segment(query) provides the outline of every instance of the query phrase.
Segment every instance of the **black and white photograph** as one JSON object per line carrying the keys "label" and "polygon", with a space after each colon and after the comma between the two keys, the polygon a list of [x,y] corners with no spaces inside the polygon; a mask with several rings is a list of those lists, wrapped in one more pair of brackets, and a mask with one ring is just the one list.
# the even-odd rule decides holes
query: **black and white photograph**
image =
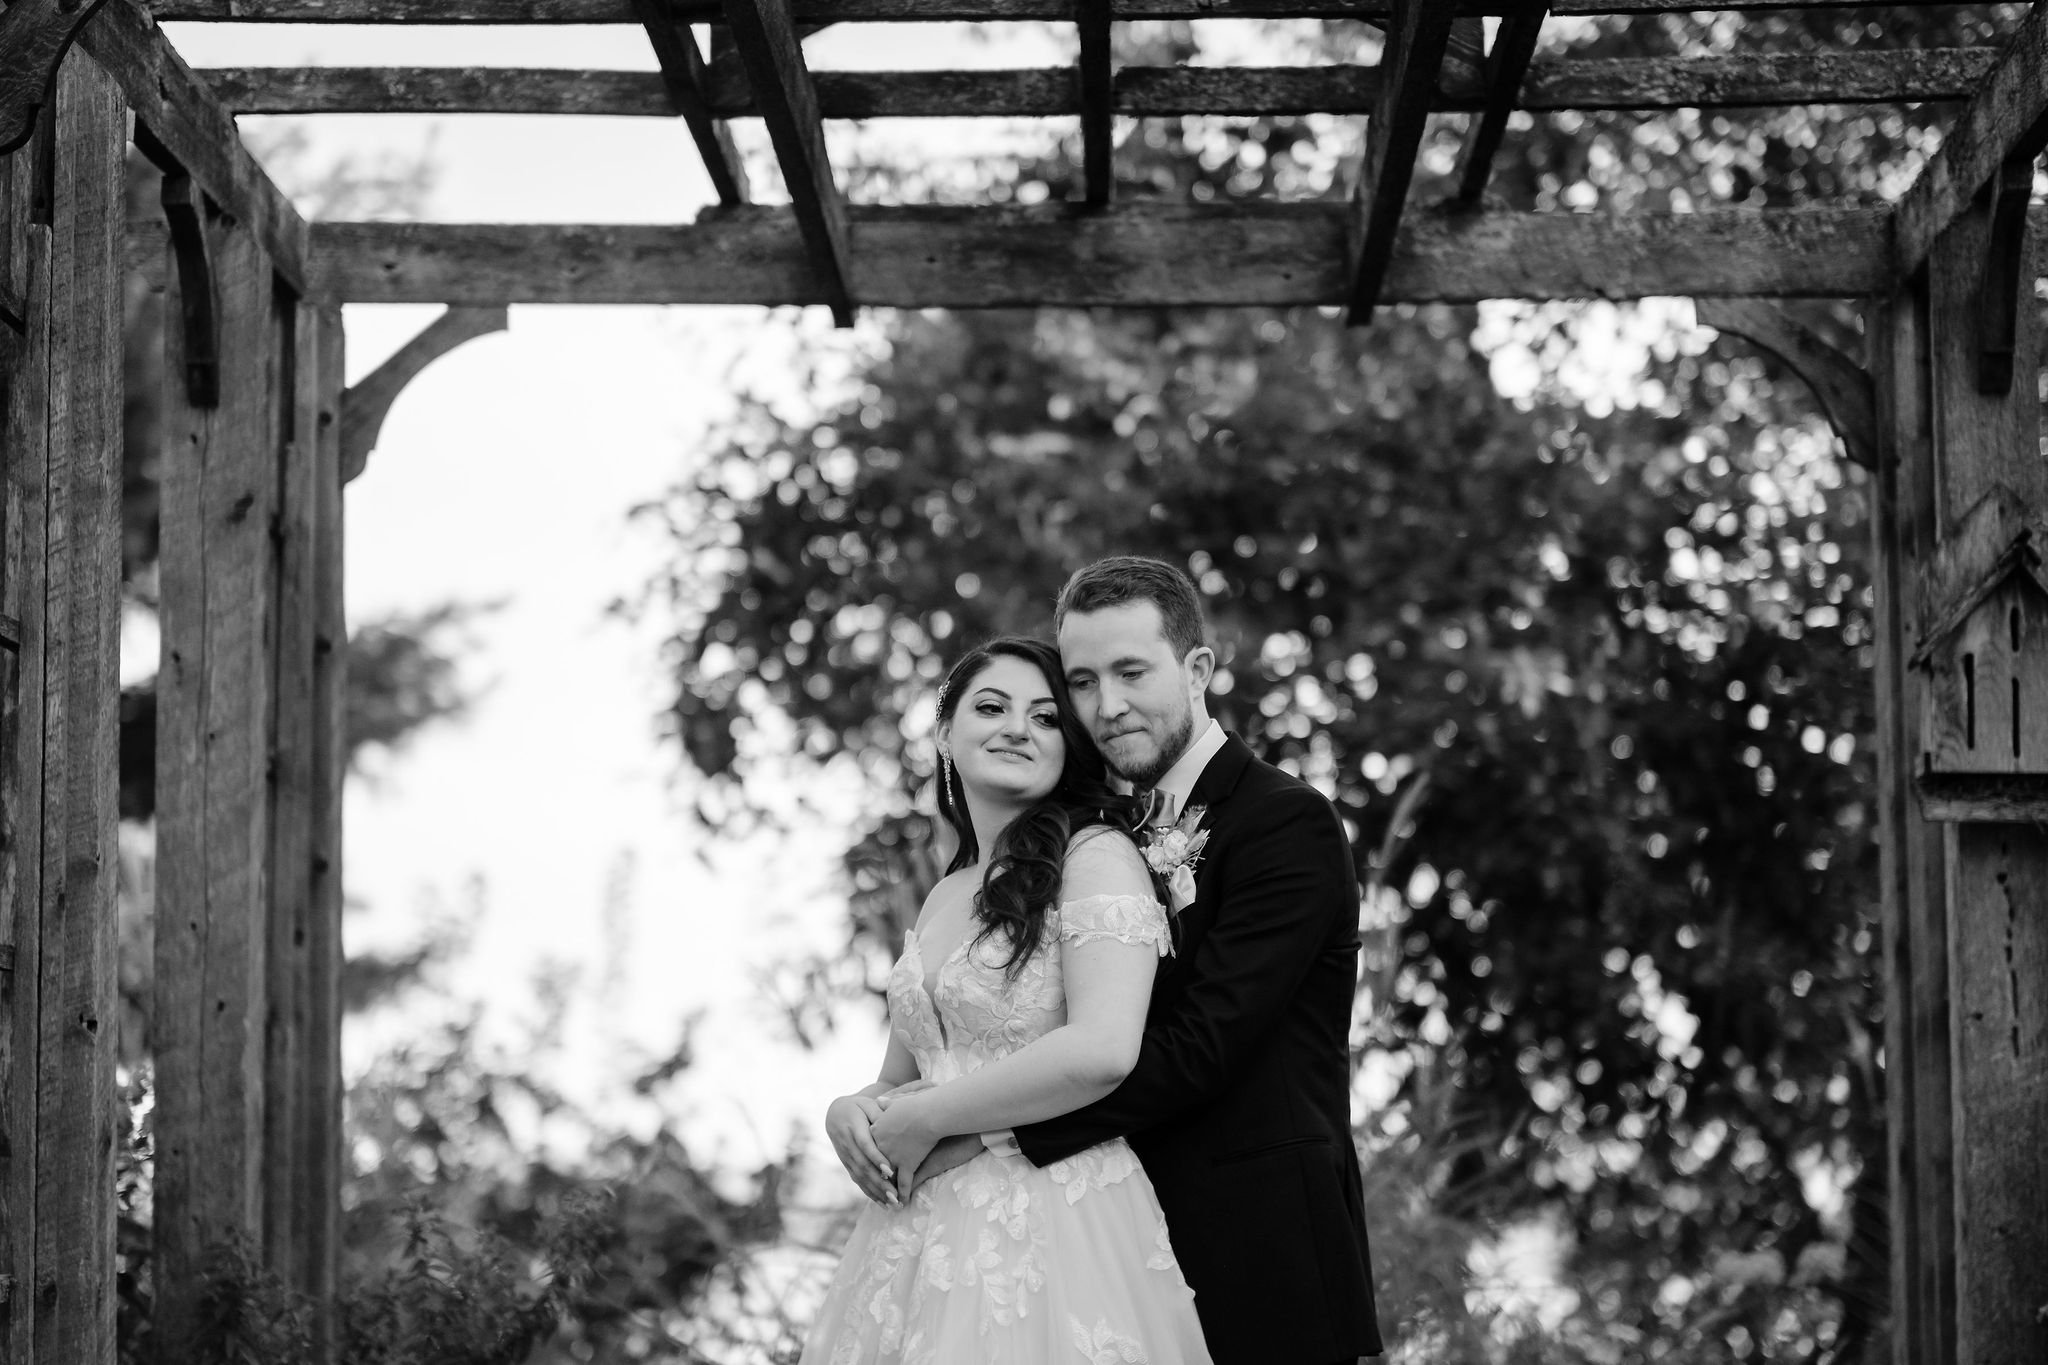
{"label": "black and white photograph", "polygon": [[2048,1360],[2048,212],[2048,7],[1835,0],[0,0],[0,1365],[2037,1365]]}

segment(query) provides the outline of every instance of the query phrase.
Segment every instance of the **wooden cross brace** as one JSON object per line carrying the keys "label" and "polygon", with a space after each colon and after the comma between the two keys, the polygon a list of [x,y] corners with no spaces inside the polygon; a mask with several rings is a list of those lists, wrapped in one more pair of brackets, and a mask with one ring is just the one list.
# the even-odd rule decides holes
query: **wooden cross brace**
{"label": "wooden cross brace", "polygon": [[213,409],[220,405],[219,325],[216,281],[206,236],[207,207],[203,196],[187,173],[175,172],[163,176],[161,199],[169,229],[172,252],[178,270],[187,400],[194,408]]}
{"label": "wooden cross brace", "polygon": [[[2014,374],[2018,311],[2023,290],[2023,272],[2027,257],[2027,218],[2034,177],[2034,156],[2024,152],[2006,159],[1987,187],[1990,211],[1990,235],[1984,259],[1977,307],[1978,339],[1977,388],[1982,395],[2001,396],[2011,392]],[[2027,306],[2033,306],[2030,287],[2025,289]]]}
{"label": "wooden cross brace", "polygon": [[0,16],[0,157],[11,153],[25,144],[33,134],[40,108],[48,103],[59,66],[74,39],[104,0],[15,0]]}

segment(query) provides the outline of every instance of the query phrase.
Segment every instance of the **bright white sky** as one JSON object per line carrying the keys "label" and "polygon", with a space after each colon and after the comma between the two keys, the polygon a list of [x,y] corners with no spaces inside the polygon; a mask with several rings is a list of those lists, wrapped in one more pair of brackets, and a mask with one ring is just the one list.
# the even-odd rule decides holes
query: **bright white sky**
{"label": "bright white sky", "polygon": [[[785,951],[843,944],[844,902],[836,877],[851,792],[824,793],[830,817],[788,841],[722,846],[691,822],[677,751],[656,739],[662,692],[653,636],[606,620],[606,604],[644,583],[663,547],[626,515],[693,468],[705,429],[728,406],[730,363],[772,385],[801,334],[827,331],[830,321],[786,309],[514,308],[509,332],[475,341],[434,363],[395,403],[367,472],[348,491],[347,601],[353,621],[455,599],[506,603],[478,627],[469,674],[485,691],[468,720],[428,732],[373,781],[353,783],[346,806],[347,887],[367,908],[347,921],[351,949],[402,947],[419,939],[432,915],[476,904],[473,945],[451,972],[458,993],[486,1001],[488,1031],[510,1041],[537,1012],[532,973],[550,961],[581,970],[570,1058],[556,1082],[634,1123],[658,1121],[626,1100],[617,1079],[672,1046],[688,1016],[702,1012],[695,1066],[677,1089],[674,1120],[697,1154],[742,1169],[782,1153],[794,1123],[814,1123],[829,1097],[872,1079],[883,1040],[866,1014],[815,1057],[790,1045],[752,986],[752,972]],[[431,151],[436,183],[424,217],[467,222],[683,222],[712,200],[697,154],[680,120],[330,115],[296,120],[313,138],[307,166],[278,169],[283,180],[312,175],[342,157]],[[638,28],[397,30],[344,27],[177,24],[166,31],[192,65],[512,65],[653,69],[652,53]],[[889,27],[824,33],[807,43],[814,65],[850,67],[1055,64],[1068,56],[1037,29],[997,45],[961,32]],[[436,307],[350,307],[349,378],[358,378],[433,318]],[[879,136],[929,159],[1002,146],[1003,127],[924,124],[866,133],[835,126],[833,144]],[[349,1038],[351,1068],[410,1023],[388,1019]],[[610,943],[602,927],[611,886],[626,892]],[[780,193],[765,163],[753,177],[764,199]],[[740,132],[749,151],[766,148],[757,125]]]}

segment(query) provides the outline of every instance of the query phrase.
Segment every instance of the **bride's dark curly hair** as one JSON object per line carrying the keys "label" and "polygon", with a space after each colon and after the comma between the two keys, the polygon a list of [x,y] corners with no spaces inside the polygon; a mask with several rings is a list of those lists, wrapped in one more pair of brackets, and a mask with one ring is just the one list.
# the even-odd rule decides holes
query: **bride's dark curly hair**
{"label": "bride's dark curly hair", "polygon": [[[1131,831],[1139,821],[1136,799],[1114,789],[1108,768],[1074,709],[1055,647],[1028,637],[999,637],[972,650],[955,663],[940,690],[938,724],[948,725],[975,678],[999,657],[1014,657],[1042,672],[1055,703],[1065,746],[1065,760],[1057,786],[1010,822],[998,836],[974,902],[978,943],[1003,930],[1011,946],[1004,970],[1013,980],[1040,944],[1045,919],[1059,896],[1066,853],[1073,834],[1100,824]],[[959,838],[959,848],[947,868],[948,874],[973,865],[980,853],[957,766],[942,765],[938,799],[940,813]]]}

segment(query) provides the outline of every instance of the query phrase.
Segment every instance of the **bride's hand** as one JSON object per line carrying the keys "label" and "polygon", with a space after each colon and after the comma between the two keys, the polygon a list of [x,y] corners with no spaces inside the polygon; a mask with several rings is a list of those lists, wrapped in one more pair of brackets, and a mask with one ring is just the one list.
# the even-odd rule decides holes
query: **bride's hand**
{"label": "bride's hand", "polygon": [[872,1125],[871,1136],[884,1159],[894,1170],[894,1186],[899,1197],[907,1197],[919,1165],[943,1135],[931,1130],[921,1119],[929,1106],[920,1102],[918,1095],[899,1095]]}
{"label": "bride's hand", "polygon": [[895,1171],[876,1143],[871,1130],[875,1121],[882,1117],[882,1109],[874,1098],[858,1093],[834,1099],[826,1114],[826,1131],[843,1166],[864,1195],[874,1201],[893,1204],[899,1201],[893,1182]]}
{"label": "bride's hand", "polygon": [[882,1111],[886,1111],[890,1105],[903,1097],[930,1089],[937,1083],[927,1079],[919,1078],[894,1088],[877,1098]]}

